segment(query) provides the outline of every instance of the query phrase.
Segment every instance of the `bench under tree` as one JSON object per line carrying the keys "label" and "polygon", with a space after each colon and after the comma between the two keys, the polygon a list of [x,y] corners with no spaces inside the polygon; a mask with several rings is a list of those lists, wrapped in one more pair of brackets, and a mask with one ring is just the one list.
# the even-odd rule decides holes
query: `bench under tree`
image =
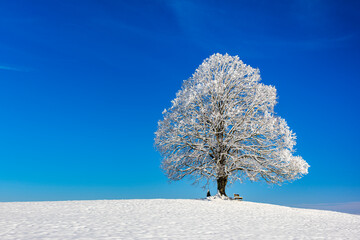
{"label": "bench under tree", "polygon": [[234,200],[243,200],[243,197],[240,197],[239,194],[234,194]]}

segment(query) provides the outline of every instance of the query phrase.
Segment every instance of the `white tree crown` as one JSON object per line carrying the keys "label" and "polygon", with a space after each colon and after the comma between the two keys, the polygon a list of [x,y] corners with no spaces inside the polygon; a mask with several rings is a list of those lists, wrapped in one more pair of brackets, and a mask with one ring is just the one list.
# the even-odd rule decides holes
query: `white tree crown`
{"label": "white tree crown", "polygon": [[177,93],[170,108],[163,111],[163,120],[159,121],[155,139],[155,144],[163,158],[162,167],[170,180],[178,180],[188,176],[193,177],[195,181],[204,180],[213,180],[224,176],[228,178],[230,183],[238,180],[243,181],[247,179],[254,181],[264,180],[269,183],[279,184],[286,180],[295,180],[308,173],[309,164],[299,156],[293,156],[296,137],[287,124],[285,120],[275,115],[274,108],[277,99],[275,87],[261,84],[259,70],[245,64],[236,56],[224,55],[217,53],[204,60],[195,72],[192,77],[184,81],[182,88]]}

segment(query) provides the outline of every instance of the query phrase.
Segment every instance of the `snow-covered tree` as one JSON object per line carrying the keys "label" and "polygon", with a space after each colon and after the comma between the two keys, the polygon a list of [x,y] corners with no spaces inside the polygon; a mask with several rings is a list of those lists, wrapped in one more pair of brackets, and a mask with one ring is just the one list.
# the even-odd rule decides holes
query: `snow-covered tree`
{"label": "snow-covered tree", "polygon": [[214,54],[205,60],[194,73],[192,77],[184,81],[182,88],[177,93],[170,108],[163,111],[163,120],[159,121],[155,139],[155,145],[163,158],[162,167],[170,180],[179,180],[187,176],[192,177],[197,182],[205,179],[207,183],[213,180],[217,181],[218,195],[226,196],[225,190],[227,183],[231,183],[237,180],[242,181],[246,179],[253,181],[263,180],[269,183],[279,184],[287,180],[295,180],[308,173],[308,164],[299,156],[293,156],[296,137],[294,133],[290,130],[285,120],[274,114],[274,107],[276,103],[276,90],[274,86],[270,86],[260,83],[259,70],[245,64],[236,56]]}

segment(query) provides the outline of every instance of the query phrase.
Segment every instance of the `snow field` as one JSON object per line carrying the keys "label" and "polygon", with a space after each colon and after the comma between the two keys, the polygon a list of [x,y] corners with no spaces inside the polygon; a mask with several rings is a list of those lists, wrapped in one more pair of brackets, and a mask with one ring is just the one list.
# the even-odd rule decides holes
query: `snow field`
{"label": "snow field", "polygon": [[213,200],[186,200],[153,199],[149,200],[108,200],[86,201],[40,202],[26,202],[0,203],[0,240],[67,239],[167,239],[360,239],[360,216],[343,213],[319,210],[300,209],[267,204],[239,201]]}

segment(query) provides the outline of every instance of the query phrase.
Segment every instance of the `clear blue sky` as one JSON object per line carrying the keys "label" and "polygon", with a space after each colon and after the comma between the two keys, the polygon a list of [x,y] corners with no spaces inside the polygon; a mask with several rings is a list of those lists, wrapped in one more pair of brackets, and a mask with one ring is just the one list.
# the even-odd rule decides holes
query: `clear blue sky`
{"label": "clear blue sky", "polygon": [[197,198],[205,196],[205,190],[186,181],[169,184],[160,167],[160,156],[153,147],[154,134],[163,109],[169,107],[183,80],[189,77],[205,58],[216,52],[238,55],[244,62],[260,69],[264,84],[276,85],[280,99],[275,111],[286,120],[298,137],[297,152],[311,165],[308,176],[280,187],[257,183],[236,184],[227,189],[228,194],[239,193],[248,200],[284,204],[303,204],[360,201],[360,128],[359,124],[360,30],[359,1],[302,0],[290,1],[67,1],[35,1],[2,0],[0,7],[0,201],[144,198]]}

